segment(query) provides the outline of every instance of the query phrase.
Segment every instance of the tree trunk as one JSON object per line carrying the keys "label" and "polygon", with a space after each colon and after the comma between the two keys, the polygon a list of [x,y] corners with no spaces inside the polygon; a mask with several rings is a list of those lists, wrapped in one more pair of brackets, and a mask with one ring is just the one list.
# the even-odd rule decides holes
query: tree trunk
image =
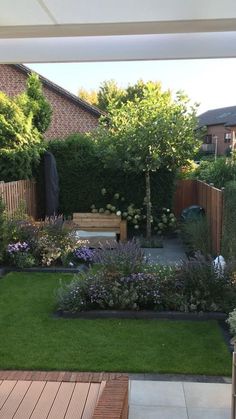
{"label": "tree trunk", "polygon": [[150,240],[151,238],[151,196],[150,177],[150,172],[148,169],[145,173],[146,187],[146,236],[147,240]]}

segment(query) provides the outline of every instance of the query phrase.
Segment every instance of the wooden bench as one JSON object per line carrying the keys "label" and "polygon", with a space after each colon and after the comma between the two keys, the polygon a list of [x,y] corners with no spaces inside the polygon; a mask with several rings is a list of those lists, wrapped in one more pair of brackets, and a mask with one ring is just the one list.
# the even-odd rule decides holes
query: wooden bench
{"label": "wooden bench", "polygon": [[118,235],[121,241],[127,241],[127,221],[121,219],[121,217],[114,214],[106,215],[108,214],[90,213],[73,213],[73,223],[78,225],[79,229],[91,232],[114,232]]}

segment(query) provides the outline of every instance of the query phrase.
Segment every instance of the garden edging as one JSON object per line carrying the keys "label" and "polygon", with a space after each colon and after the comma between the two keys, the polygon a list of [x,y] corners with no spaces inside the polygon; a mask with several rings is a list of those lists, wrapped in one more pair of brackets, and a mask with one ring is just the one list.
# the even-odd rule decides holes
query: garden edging
{"label": "garden edging", "polygon": [[120,310],[97,310],[83,311],[75,313],[71,313],[59,310],[54,313],[55,317],[70,318],[99,319],[117,319],[158,319],[181,320],[195,320],[199,321],[204,320],[224,320],[228,317],[225,313],[219,312],[206,312],[192,313],[188,312],[166,311],[159,311],[139,310],[141,311],[127,310],[122,311]]}

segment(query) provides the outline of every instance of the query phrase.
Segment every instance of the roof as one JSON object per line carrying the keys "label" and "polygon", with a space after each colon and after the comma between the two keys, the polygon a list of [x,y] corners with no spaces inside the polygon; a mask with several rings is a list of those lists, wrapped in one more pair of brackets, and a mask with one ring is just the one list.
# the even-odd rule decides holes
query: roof
{"label": "roof", "polygon": [[216,125],[220,125],[231,126],[236,125],[236,106],[230,106],[232,107],[227,107],[210,110],[198,116],[198,120],[199,122],[198,126],[200,127],[207,126]]}
{"label": "roof", "polygon": [[[41,75],[37,73],[40,79],[43,85],[48,87],[53,90],[57,93],[63,96],[72,101],[82,108],[91,113],[99,117],[104,114],[104,112],[100,110],[100,109],[71,93],[65,89],[54,83]],[[29,68],[22,64],[9,64],[12,66],[16,68],[27,75],[33,73],[31,72],[36,73],[35,71]]]}

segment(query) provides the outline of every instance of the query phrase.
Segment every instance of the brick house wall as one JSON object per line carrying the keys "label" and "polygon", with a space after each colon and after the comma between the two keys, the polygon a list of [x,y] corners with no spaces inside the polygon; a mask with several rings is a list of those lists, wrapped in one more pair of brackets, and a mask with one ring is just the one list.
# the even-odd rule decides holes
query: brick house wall
{"label": "brick house wall", "polygon": [[[236,132],[236,127],[226,127],[223,125],[212,125],[207,127],[207,135],[212,135],[212,142],[214,145],[216,141],[214,138],[216,135],[217,139],[217,155],[225,155],[226,150],[231,146],[232,146],[233,140],[232,142],[233,137],[233,133]],[[227,142],[225,142],[225,134],[228,134],[231,133],[231,140],[227,140]]]}
{"label": "brick house wall", "polygon": [[[81,101],[73,95],[58,86],[55,85],[43,77],[40,77],[43,85],[43,93],[52,106],[53,110],[52,120],[49,128],[44,135],[46,139],[60,138],[64,138],[69,135],[78,132],[86,132],[91,131],[97,128],[100,115],[99,110]],[[16,65],[0,64],[0,90],[12,97],[26,90],[27,71],[22,70]],[[29,70],[25,67],[26,70]]]}

